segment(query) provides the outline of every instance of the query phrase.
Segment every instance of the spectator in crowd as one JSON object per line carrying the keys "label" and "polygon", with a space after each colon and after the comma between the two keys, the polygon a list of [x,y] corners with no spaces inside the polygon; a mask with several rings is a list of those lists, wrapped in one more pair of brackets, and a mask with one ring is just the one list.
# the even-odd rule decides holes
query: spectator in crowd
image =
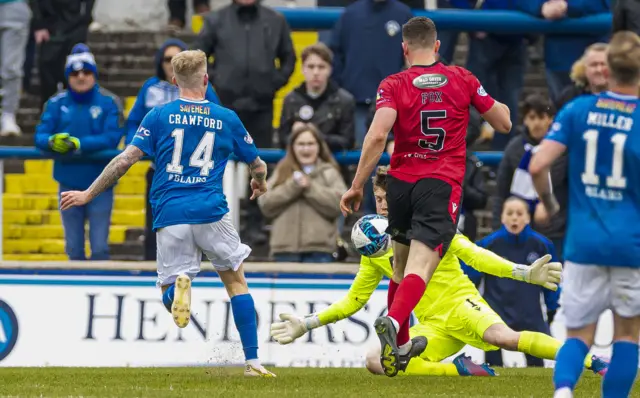
{"label": "spectator in crowd", "polygon": [[313,123],[318,129],[332,152],[352,149],[354,144],[354,120],[355,102],[353,96],[330,80],[333,55],[330,49],[323,43],[317,43],[304,49],[301,55],[302,65],[302,70],[305,80],[300,86],[289,93],[284,99],[279,132],[279,141],[281,146],[285,148],[293,127],[297,123]]}
{"label": "spectator in crowd", "polygon": [[[153,107],[166,104],[177,99],[179,95],[178,87],[171,82],[173,75],[173,69],[171,65],[172,58],[180,52],[186,50],[187,46],[183,41],[176,39],[167,39],[155,54],[156,75],[145,81],[128,116],[126,124],[126,144],[130,144],[140,124],[146,115]],[[149,199],[150,190],[156,166],[152,163],[146,175],[146,193],[145,200],[146,206],[145,239],[144,260],[151,261],[156,261],[156,235],[152,230],[152,211]],[[206,94],[206,100],[219,104],[219,100],[210,84]]]}
{"label": "spectator in crowd", "polygon": [[340,214],[339,199],[346,190],[346,186],[340,174],[339,167],[332,156],[327,144],[322,139],[317,129],[311,123],[294,127],[286,152],[286,156],[278,164],[273,175],[268,182],[268,191],[257,200],[265,216],[273,220],[270,243],[271,253],[277,262],[333,262],[332,253],[336,250],[337,234],[337,221]]}
{"label": "spectator in crowd", "polygon": [[86,42],[89,26],[92,21],[92,12],[95,0],[30,0],[33,13],[33,26],[36,44],[39,46],[38,65],[40,80],[40,87],[41,107],[57,92],[60,84],[67,88],[67,81],[64,75],[66,57],[77,43]]}
{"label": "spectator in crowd", "polygon": [[613,23],[612,21],[613,29],[613,33],[624,30],[632,31],[640,35],[640,0],[613,0]]}
{"label": "spectator in crowd", "polygon": [[[168,28],[170,31],[177,32],[183,29],[186,24],[187,4],[187,0],[168,0],[168,4],[169,14],[170,14]],[[211,9],[209,4],[209,0],[192,0],[193,9],[196,14],[204,14],[210,12]]]}
{"label": "spectator in crowd", "polygon": [[[553,103],[557,102],[563,89],[571,84],[570,71],[573,63],[581,57],[588,46],[597,42],[609,42],[600,35],[590,35],[586,34],[572,35],[558,35],[550,34],[545,36],[544,43],[544,56],[548,89]],[[543,18],[547,20],[560,20],[566,18],[578,18],[596,14],[609,12],[610,7],[609,0],[587,0],[577,1],[555,0],[522,0],[517,2],[519,9],[534,16]]]}
{"label": "spectator in crowd", "polygon": [[26,46],[28,39],[31,12],[25,0],[6,0],[0,2],[0,84],[3,92],[1,104],[2,110],[0,117],[0,136],[21,135],[21,130],[16,121],[16,116],[19,106]]}
{"label": "spectator in crowd", "polygon": [[[533,149],[542,141],[550,127],[554,116],[554,109],[550,102],[540,95],[532,94],[525,99],[522,111],[523,117],[523,124],[517,127],[518,135],[511,140],[505,150],[497,172],[497,187],[493,201],[493,229],[501,228],[502,221],[500,216],[504,201],[511,196],[515,196],[525,200],[529,204],[530,216],[534,216],[537,208],[538,200],[528,168]],[[566,208],[568,193],[566,170],[567,166],[567,158],[563,155],[552,167],[552,177],[553,191],[560,204],[560,210],[548,224],[534,223],[534,229],[552,240],[557,251],[557,255],[562,258],[566,218]]]}
{"label": "spectator in crowd", "polygon": [[[460,31],[454,30],[442,30],[438,29],[438,38],[441,43],[438,54],[441,60],[452,65],[454,61],[455,51],[460,33]],[[437,0],[437,10],[443,10],[457,8],[456,4],[460,1],[465,1],[463,8],[468,8],[468,0]]]}
{"label": "spectator in crowd", "polygon": [[[235,111],[253,138],[257,148],[271,148],[273,144],[273,102],[276,92],[287,83],[294,70],[296,59],[288,25],[283,15],[261,4],[256,0],[235,0],[232,4],[207,14],[204,20],[204,25],[193,46],[205,52],[209,56],[216,56],[210,79],[223,105]],[[275,65],[275,60],[279,61],[279,69]]]}
{"label": "spectator in crowd", "polygon": [[401,45],[402,41],[401,26],[413,16],[408,6],[396,0],[359,0],[347,7],[332,31],[331,38],[331,48],[334,53],[334,61],[333,76],[338,85],[351,93],[356,99],[355,126],[355,134],[356,146],[361,147],[366,133],[365,124],[370,106],[374,100],[379,83],[387,76],[400,72],[406,64]]}
{"label": "spectator in crowd", "polygon": [[[526,330],[550,334],[549,326],[552,321],[559,306],[558,301],[560,289],[554,292],[537,285],[528,284],[520,281],[483,274],[469,266],[463,265],[464,270],[472,281],[478,285],[484,278],[484,292],[483,297],[493,310],[497,312],[509,327],[516,331]],[[530,217],[527,203],[519,198],[511,197],[504,202],[504,207],[501,213],[502,226],[499,230],[476,242],[477,245],[493,252],[504,258],[516,263],[530,265],[539,258],[548,254],[552,256],[552,261],[556,261],[554,247],[550,240],[533,230],[530,226]],[[492,352],[487,352],[485,360],[490,366],[503,366],[500,350]],[[545,366],[542,359],[526,355],[527,366]],[[542,293],[544,297],[547,313],[547,323],[544,319],[540,302]]]}
{"label": "spectator in crowd", "polygon": [[463,195],[458,225],[458,229],[471,240],[475,241],[477,233],[477,219],[474,213],[477,210],[485,209],[488,201],[488,195],[485,189],[485,183],[486,177],[482,169],[483,165],[482,161],[474,154],[473,149],[474,144],[480,135],[482,120],[480,114],[472,107],[470,107],[470,121],[467,130],[467,136],[466,140],[467,144],[466,163],[465,175],[463,187]]}
{"label": "spectator in crowd", "polygon": [[[212,12],[205,17],[203,27],[193,46],[205,52],[208,56],[215,55],[215,63],[209,76],[222,104],[235,111],[253,138],[258,149],[271,148],[274,144],[273,113],[273,102],[276,92],[287,83],[294,70],[296,58],[290,34],[290,29],[283,15],[263,5],[257,0],[234,0],[232,4]],[[255,200],[249,201],[242,235],[244,240],[253,245],[259,245],[266,242],[266,235],[263,231],[263,218]],[[274,63],[279,60],[279,69]]]}
{"label": "spectator in crowd", "polygon": [[573,84],[565,88],[561,93],[555,104],[556,109],[560,109],[567,103],[576,97],[586,94],[596,94],[607,89],[607,78],[605,74],[606,66],[606,53],[608,45],[604,43],[595,43],[588,47],[581,58],[574,63],[572,67],[570,77]]}
{"label": "spectator in crowd", "polygon": [[[63,75],[68,79],[68,88],[53,97],[47,102],[39,124],[36,128],[35,145],[39,149],[61,155],[56,157],[54,165],[54,178],[59,184],[59,193],[71,190],[86,190],[102,171],[108,162],[82,161],[72,160],[69,155],[76,153],[89,153],[111,149],[116,149],[124,133],[121,104],[119,98],[97,85],[98,72],[94,57],[85,44],[76,44],[67,59]],[[91,246],[91,260],[109,260],[108,238],[113,199],[113,187],[86,205],[61,212],[63,226],[65,231],[66,251],[70,260],[85,260],[85,221],[90,222],[89,238]]]}
{"label": "spectator in crowd", "polygon": [[[485,90],[497,100],[502,102],[509,107],[512,124],[516,125],[518,118],[518,106],[521,92],[524,85],[524,78],[527,62],[527,49],[528,39],[524,35],[500,34],[481,32],[469,32],[469,49],[466,67],[479,79]],[[514,2],[505,0],[483,1],[453,0],[452,2],[456,7],[487,10],[514,10]],[[496,133],[493,137],[491,144],[493,150],[503,150],[513,134]]]}

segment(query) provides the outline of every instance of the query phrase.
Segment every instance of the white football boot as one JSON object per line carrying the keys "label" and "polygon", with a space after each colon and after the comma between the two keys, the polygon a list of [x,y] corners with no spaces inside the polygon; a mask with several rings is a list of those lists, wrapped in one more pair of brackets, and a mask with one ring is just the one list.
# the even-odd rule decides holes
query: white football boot
{"label": "white football boot", "polygon": [[180,274],[175,281],[173,304],[172,302],[171,311],[175,323],[179,328],[184,328],[189,324],[190,320],[191,292],[191,279],[186,274]]}
{"label": "white football boot", "polygon": [[244,376],[249,377],[259,377],[272,378],[277,376],[259,364],[257,365],[254,364],[246,363],[244,372]]}

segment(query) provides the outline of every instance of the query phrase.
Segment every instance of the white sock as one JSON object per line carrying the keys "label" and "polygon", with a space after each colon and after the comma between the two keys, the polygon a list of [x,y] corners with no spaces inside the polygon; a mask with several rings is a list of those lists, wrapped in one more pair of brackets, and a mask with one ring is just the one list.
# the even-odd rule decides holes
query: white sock
{"label": "white sock", "polygon": [[249,365],[255,368],[259,368],[261,367],[261,363],[260,363],[259,359],[252,359],[246,361],[246,365]]}
{"label": "white sock", "polygon": [[555,391],[554,396],[554,398],[573,398],[573,394],[571,389],[568,387],[564,387]]}
{"label": "white sock", "polygon": [[409,353],[412,347],[412,342],[410,339],[408,342],[398,347],[398,351],[399,355],[405,355]]}
{"label": "white sock", "polygon": [[399,326],[400,327],[399,323],[394,318],[390,317],[389,318],[392,322],[396,331],[396,334],[399,330]]}

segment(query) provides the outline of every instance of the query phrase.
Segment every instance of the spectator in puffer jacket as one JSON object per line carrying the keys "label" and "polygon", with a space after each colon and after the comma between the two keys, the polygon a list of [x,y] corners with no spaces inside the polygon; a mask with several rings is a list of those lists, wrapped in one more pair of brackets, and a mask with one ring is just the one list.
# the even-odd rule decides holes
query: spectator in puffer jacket
{"label": "spectator in puffer jacket", "polygon": [[[556,102],[564,88],[571,85],[570,72],[573,63],[581,57],[588,46],[597,42],[608,42],[608,35],[595,34],[561,35],[550,34],[545,36],[544,43],[544,54],[547,83],[552,101]],[[610,0],[517,0],[518,9],[534,16],[548,20],[560,20],[566,18],[578,18],[596,14],[609,12],[611,8]]]}
{"label": "spectator in puffer jacket", "polygon": [[[124,134],[121,102],[115,95],[97,85],[98,72],[94,57],[85,44],[77,44],[67,58],[64,74],[69,88],[50,98],[47,102],[35,135],[35,146],[44,151],[52,152],[56,155],[54,164],[53,177],[59,184],[59,193],[71,190],[86,190],[101,173],[108,161],[76,161],[72,159],[72,154],[81,153],[85,154],[112,149],[116,149]],[[109,188],[88,205],[67,210],[61,212],[62,220],[65,233],[66,251],[70,260],[85,260],[85,220],[89,222],[89,238],[91,246],[91,260],[109,260],[108,238],[113,199],[113,188]]]}
{"label": "spectator in puffer jacket", "polygon": [[331,51],[324,43],[317,43],[304,49],[301,55],[302,65],[302,70],[305,80],[301,85],[289,93],[284,99],[279,130],[279,141],[282,148],[286,147],[293,127],[298,123],[312,123],[317,127],[332,152],[352,149],[354,145],[354,123],[355,101],[351,94],[330,80],[333,56]]}
{"label": "spectator in puffer jacket", "polygon": [[[510,141],[505,150],[497,172],[497,187],[493,201],[493,229],[499,229],[502,223],[500,216],[504,201],[511,196],[519,197],[528,203],[530,212],[529,216],[533,219],[539,203],[528,169],[528,164],[534,149],[545,136],[552,122],[555,112],[553,107],[548,100],[534,93],[525,99],[522,112],[524,116],[523,125],[516,127],[519,134]],[[566,219],[566,208],[568,195],[567,176],[567,157],[563,156],[554,163],[551,170],[553,190],[560,204],[560,210],[548,224],[541,224],[533,223],[533,228],[553,241],[558,257],[562,258]]]}
{"label": "spectator in puffer jacket", "polygon": [[[168,39],[158,50],[155,55],[156,75],[146,80],[138,93],[136,100],[128,116],[126,127],[127,134],[126,143],[128,144],[132,141],[141,122],[148,112],[156,106],[163,105],[179,98],[178,87],[171,82],[173,75],[173,69],[171,65],[172,58],[180,52],[186,50],[187,46],[183,41],[176,39]],[[146,175],[146,194],[145,198],[146,206],[145,239],[144,260],[149,261],[156,261],[156,235],[152,230],[152,211],[149,199],[149,194],[156,166],[152,163]],[[219,104],[219,100],[210,83],[206,93],[206,99],[211,102]]]}
{"label": "spectator in puffer jacket", "polygon": [[470,107],[470,116],[466,139],[467,144],[466,165],[463,187],[463,195],[458,224],[458,229],[471,240],[475,241],[477,234],[477,220],[474,211],[486,208],[488,197],[485,187],[486,183],[486,176],[482,169],[484,163],[473,153],[473,148],[476,141],[481,136],[481,130],[482,118],[475,108]]}
{"label": "spectator in puffer jacket", "polygon": [[[484,278],[484,290],[483,297],[489,305],[504,321],[511,328],[516,331],[528,330],[544,333],[550,336],[550,327],[559,305],[560,288],[555,292],[536,285],[529,284],[522,282],[481,273],[463,263],[463,270],[477,286]],[[504,258],[513,262],[530,265],[538,259],[548,254],[552,256],[552,261],[557,261],[554,247],[550,240],[533,230],[530,226],[530,218],[526,202],[516,197],[511,197],[505,201],[501,215],[501,228],[475,243],[480,247],[487,249]],[[486,361],[492,366],[502,366],[501,350],[486,353]],[[526,355],[527,366],[545,366],[542,359]],[[547,320],[544,319],[541,303],[541,296],[545,299]]]}
{"label": "spectator in puffer jacket", "polygon": [[346,188],[338,166],[318,131],[312,124],[297,126],[291,134],[285,158],[280,161],[268,183],[268,192],[258,199],[258,203],[264,215],[273,220],[270,242],[271,255],[279,262],[297,262],[324,263],[333,261],[332,255],[336,248],[337,236],[337,221],[340,215],[339,201]]}
{"label": "spectator in puffer jacket", "polygon": [[606,52],[609,46],[604,43],[595,43],[587,48],[581,58],[573,64],[570,76],[573,84],[567,87],[563,90],[555,104],[556,109],[560,110],[564,105],[580,95],[591,94],[597,94],[607,89],[607,78],[605,74],[606,66]]}

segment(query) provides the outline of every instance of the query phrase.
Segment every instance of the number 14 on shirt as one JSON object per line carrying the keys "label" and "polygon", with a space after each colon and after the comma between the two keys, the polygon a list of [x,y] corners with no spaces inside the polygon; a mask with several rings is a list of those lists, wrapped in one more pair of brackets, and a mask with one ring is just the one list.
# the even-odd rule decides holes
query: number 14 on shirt
{"label": "number 14 on shirt", "polygon": [[[209,176],[210,170],[214,167],[214,163],[212,157],[215,140],[215,133],[210,131],[205,133],[188,160],[190,167],[200,168],[200,176]],[[174,139],[174,145],[172,157],[172,161],[166,165],[166,169],[167,173],[183,174],[183,166],[181,163],[184,138],[184,129],[177,128],[172,131],[171,135]]]}

